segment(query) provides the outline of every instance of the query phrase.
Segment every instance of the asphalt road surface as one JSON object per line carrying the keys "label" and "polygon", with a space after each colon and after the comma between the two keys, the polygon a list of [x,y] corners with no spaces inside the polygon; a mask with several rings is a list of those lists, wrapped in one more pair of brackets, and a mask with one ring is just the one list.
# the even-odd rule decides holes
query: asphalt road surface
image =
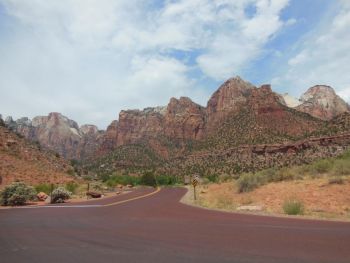
{"label": "asphalt road surface", "polygon": [[275,262],[284,263],[313,262],[317,263],[326,262],[334,263],[341,262],[350,263],[350,223],[303,220],[224,213],[197,208],[178,203],[186,190],[182,188],[167,188],[148,196],[137,198],[154,191],[154,189],[142,188],[131,193],[102,200],[61,207],[21,208],[0,210],[0,263],[35,262],[55,263],[82,262],[150,262],[154,263],[191,262]]}

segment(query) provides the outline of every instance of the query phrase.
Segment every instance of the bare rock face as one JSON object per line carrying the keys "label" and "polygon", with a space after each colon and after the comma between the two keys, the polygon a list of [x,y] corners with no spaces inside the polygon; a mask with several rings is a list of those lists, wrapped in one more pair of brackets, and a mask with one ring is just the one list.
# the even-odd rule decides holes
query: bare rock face
{"label": "bare rock face", "polygon": [[204,137],[205,117],[205,109],[201,106],[197,104],[185,97],[181,97],[180,99],[172,98],[166,107],[147,108],[143,110],[128,110],[120,112],[118,121],[113,121],[108,127],[101,144],[100,152],[105,153],[113,149],[118,146],[136,143],[142,140],[146,140],[161,152],[165,153],[159,143],[155,143],[154,138],[167,137],[178,140],[193,139],[198,139]]}
{"label": "bare rock face", "polygon": [[161,133],[163,128],[162,125],[164,117],[156,108],[147,108],[142,111],[138,110],[133,110],[121,111],[119,115],[119,120],[117,128],[117,146],[127,144],[134,143],[143,138],[148,137],[152,137],[156,136]]}
{"label": "bare rock face", "polygon": [[5,123],[1,114],[0,115],[0,126],[5,126]]}
{"label": "bare rock face", "polygon": [[79,159],[86,159],[94,156],[96,151],[100,146],[102,143],[102,141],[104,133],[103,131],[98,130],[97,126],[89,124],[85,124],[87,125],[82,125],[79,130],[80,135],[81,133],[81,138],[76,152],[77,152],[76,158]]}
{"label": "bare rock face", "polygon": [[300,105],[301,103],[301,101],[296,98],[292,96],[287,93],[283,93],[285,94],[281,95],[283,98],[286,106],[291,107],[289,108],[294,108]]}
{"label": "bare rock face", "polygon": [[113,120],[112,122],[107,128],[106,132],[104,133],[100,149],[99,150],[99,154],[102,154],[107,153],[113,150],[117,146],[118,128],[118,122],[117,120]]}
{"label": "bare rock face", "polygon": [[205,119],[205,108],[195,103],[187,97],[182,97],[179,99],[172,98],[169,103],[166,110],[164,125],[164,133],[166,136],[178,139],[200,139],[204,137]]}
{"label": "bare rock face", "polygon": [[316,85],[316,86],[309,88],[308,91],[301,96],[300,101],[303,103],[295,108],[300,111],[305,112],[315,117],[325,120],[329,120],[342,113],[346,112],[350,112],[350,108],[348,104],[344,100],[339,97],[331,87],[323,85]]}
{"label": "bare rock face", "polygon": [[100,145],[103,132],[98,131],[97,127],[93,125],[84,125],[79,128],[78,124],[74,121],[66,117],[59,113],[54,112],[46,116],[38,116],[31,120],[25,117],[15,121],[9,116],[6,120],[6,126],[10,129],[30,140],[39,142],[41,146],[56,152],[68,159],[80,159],[93,154]]}
{"label": "bare rock face", "polygon": [[246,82],[239,77],[235,77],[228,80],[222,85],[219,88],[211,97],[208,102],[206,107],[208,121],[207,128],[208,132],[211,132],[216,129],[217,125],[223,121],[231,112],[239,110],[242,105],[246,102],[249,95],[254,86],[248,82]]}
{"label": "bare rock face", "polygon": [[35,128],[35,137],[40,144],[54,151],[59,153],[63,156],[67,158],[72,159],[77,156],[77,149],[81,139],[82,139],[77,123],[71,120],[59,113],[51,113],[47,116],[34,117],[33,121],[33,125]]}

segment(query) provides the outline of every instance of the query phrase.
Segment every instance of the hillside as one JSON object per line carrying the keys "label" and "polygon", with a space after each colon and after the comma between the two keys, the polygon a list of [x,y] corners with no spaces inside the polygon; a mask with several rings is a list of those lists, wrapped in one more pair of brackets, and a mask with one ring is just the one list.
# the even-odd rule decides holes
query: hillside
{"label": "hillside", "polygon": [[[320,119],[287,106],[282,96],[272,91],[270,85],[263,85],[260,89],[237,77],[228,80],[213,94],[209,100],[206,108],[195,104],[187,98],[172,99],[166,108],[148,108],[142,111],[121,111],[119,121],[114,121],[107,130],[106,134],[108,138],[103,158],[98,158],[88,164],[89,169],[93,167],[99,167],[98,174],[104,174],[117,170],[125,172],[132,171],[141,172],[148,169],[152,169],[160,173],[183,175],[198,173],[203,175],[218,174],[225,174],[230,175],[244,171],[253,171],[273,166],[280,167],[284,165],[306,163],[319,158],[333,156],[341,153],[349,147],[349,136],[340,136],[350,131],[349,120],[350,113],[345,112],[329,121]],[[133,150],[143,148],[135,154]],[[108,153],[107,149],[113,149],[113,153]],[[120,156],[128,156],[126,161]]]}
{"label": "hillside", "polygon": [[23,136],[19,136],[2,125],[0,125],[0,170],[1,182],[0,187],[17,180],[26,182],[33,185],[41,183],[62,183],[72,181],[72,177],[68,175],[68,172],[72,171],[72,168],[65,159],[61,158],[58,154],[44,150],[38,144],[27,141]]}

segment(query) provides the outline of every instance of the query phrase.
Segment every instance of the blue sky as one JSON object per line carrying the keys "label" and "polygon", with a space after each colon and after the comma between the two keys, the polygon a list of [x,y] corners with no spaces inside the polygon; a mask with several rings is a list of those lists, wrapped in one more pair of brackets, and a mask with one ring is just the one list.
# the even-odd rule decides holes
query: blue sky
{"label": "blue sky", "polygon": [[144,1],[140,0],[27,0],[0,0],[0,90],[3,99],[0,108],[1,114],[15,117],[45,115],[49,112],[58,111],[82,124],[93,123],[104,129],[113,119],[118,119],[118,112],[123,109],[143,108],[149,106],[166,105],[171,97],[187,96],[204,106],[211,95],[226,78],[238,75],[258,86],[269,82],[277,93],[286,93],[298,97],[311,86],[317,84],[331,85],[344,100],[350,101],[350,2],[346,0],[219,0],[165,0]]}

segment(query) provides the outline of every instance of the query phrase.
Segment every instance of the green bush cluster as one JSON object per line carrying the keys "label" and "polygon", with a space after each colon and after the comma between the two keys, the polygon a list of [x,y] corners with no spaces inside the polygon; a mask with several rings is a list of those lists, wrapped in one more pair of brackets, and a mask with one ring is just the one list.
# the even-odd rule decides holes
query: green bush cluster
{"label": "green bush cluster", "polygon": [[260,186],[271,182],[276,182],[288,180],[292,180],[298,178],[298,172],[297,174],[294,170],[287,168],[283,168],[278,170],[273,168],[263,170],[256,173],[247,173],[241,174],[238,180],[237,179],[238,188],[238,192],[247,192],[251,191]]}
{"label": "green bush cluster", "polygon": [[24,205],[27,201],[31,200],[34,200],[36,196],[36,192],[34,188],[30,186],[27,186],[25,183],[21,182],[15,182],[5,187],[0,193],[0,201],[1,205],[6,206],[11,205],[9,206],[13,206]]}
{"label": "green bush cluster", "polygon": [[53,191],[51,195],[51,203],[63,203],[63,202],[71,197],[72,193],[67,190],[63,187],[60,186],[54,190]]}
{"label": "green bush cluster", "polygon": [[174,185],[182,182],[175,176],[163,175],[159,175],[155,177],[157,178],[156,179],[157,185],[163,185],[165,186],[170,185]]}
{"label": "green bush cluster", "polygon": [[340,183],[345,181],[339,176],[346,176],[350,175],[350,151],[347,151],[342,155],[336,158],[328,158],[319,160],[307,165],[288,167],[284,167],[279,169],[273,168],[266,169],[255,173],[247,173],[241,174],[237,181],[238,187],[238,192],[246,192],[251,191],[260,186],[271,182],[275,182],[299,179],[301,179],[307,176],[316,177],[327,175],[333,176],[336,178],[331,178],[328,183]]}
{"label": "green bush cluster", "polygon": [[219,182],[219,176],[216,174],[211,174],[205,177],[209,180],[209,182],[215,183]]}
{"label": "green bush cluster", "polygon": [[141,178],[136,176],[122,175],[111,175],[113,176],[106,177],[104,181],[107,186],[112,188],[119,184],[124,185],[134,185],[132,186],[138,185],[140,184]]}
{"label": "green bush cluster", "polygon": [[238,186],[238,191],[239,193],[252,191],[260,185],[261,185],[261,177],[257,176],[256,174],[250,173],[245,173],[241,175],[237,182]]}
{"label": "green bush cluster", "polygon": [[153,187],[157,186],[157,183],[156,178],[154,174],[155,173],[149,172],[145,172],[141,177],[141,183],[142,185],[153,186]]}
{"label": "green bush cluster", "polygon": [[302,215],[304,212],[304,206],[302,202],[298,200],[294,199],[288,199],[290,200],[286,200],[283,205],[283,209],[284,213],[285,213],[289,215]]}

